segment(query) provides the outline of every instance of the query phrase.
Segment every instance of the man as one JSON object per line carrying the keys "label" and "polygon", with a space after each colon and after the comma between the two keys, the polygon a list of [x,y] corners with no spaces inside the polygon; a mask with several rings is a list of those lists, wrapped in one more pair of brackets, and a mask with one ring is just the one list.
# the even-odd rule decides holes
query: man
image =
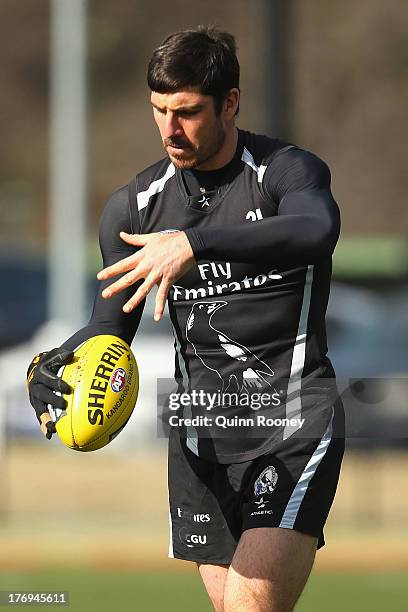
{"label": "man", "polygon": [[[161,319],[167,298],[174,331],[178,390],[189,392],[192,400],[169,439],[170,556],[196,561],[215,611],[286,612],[292,610],[309,576],[317,548],[324,544],[323,527],[335,494],[344,447],[342,405],[333,397],[332,382],[334,375],[327,353],[324,318],[328,299],[332,256],[339,232],[339,212],[330,190],[330,173],[326,165],[313,154],[288,143],[236,129],[235,119],[239,106],[239,68],[233,36],[210,28],[171,34],[153,54],[147,71],[153,112],[167,156],[137,175],[127,186],[114,193],[104,210],[99,231],[104,268],[97,276],[102,282],[89,324],[56,349],[38,356],[29,367],[29,395],[47,438],[56,431],[47,411],[47,402],[62,408],[64,400],[53,391],[70,391],[56,374],[60,365],[69,361],[77,345],[95,334],[112,333],[131,343],[138,326],[146,295],[157,284],[155,320]],[[218,400],[194,404],[193,391]],[[261,395],[267,400],[255,419]],[[186,418],[210,415],[206,422]]]}

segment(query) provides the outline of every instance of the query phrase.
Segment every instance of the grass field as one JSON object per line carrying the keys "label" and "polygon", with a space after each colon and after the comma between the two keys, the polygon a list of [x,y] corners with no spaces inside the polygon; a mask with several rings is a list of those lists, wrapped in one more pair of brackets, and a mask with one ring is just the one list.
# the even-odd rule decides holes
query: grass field
{"label": "grass field", "polygon": [[[8,448],[0,491],[0,590],[69,591],[70,611],[79,612],[210,612],[211,608],[195,568],[186,563],[167,559],[168,533],[165,452],[117,454],[113,453],[85,456],[56,448],[52,454],[47,447],[15,445]],[[405,612],[408,608],[408,533],[406,523],[408,508],[408,493],[405,485],[408,462],[408,454],[364,455],[353,453],[346,456],[338,495],[326,529],[327,546],[318,553],[314,573],[295,612]],[[44,480],[44,471],[37,466],[56,467],[51,488]],[[22,611],[28,607],[14,606]]]}
{"label": "grass field", "polygon": [[[75,612],[209,612],[210,608],[198,575],[188,573],[182,574],[144,573],[76,572],[70,571],[53,571],[23,575],[11,574],[3,574],[0,578],[0,590],[63,590],[69,592],[70,602],[69,609]],[[370,574],[319,574],[312,577],[302,598],[297,607],[295,612],[368,612],[401,612],[408,609],[408,582],[406,574],[398,573]],[[27,609],[27,607],[13,606],[18,609]],[[46,609],[43,605],[35,609]]]}

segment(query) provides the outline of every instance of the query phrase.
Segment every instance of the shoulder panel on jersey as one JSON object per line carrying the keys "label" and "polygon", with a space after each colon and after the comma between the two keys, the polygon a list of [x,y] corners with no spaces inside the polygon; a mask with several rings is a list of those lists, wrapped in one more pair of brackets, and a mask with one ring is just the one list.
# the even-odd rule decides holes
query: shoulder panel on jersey
{"label": "shoulder panel on jersey", "polygon": [[173,166],[167,157],[144,169],[134,177],[130,182],[128,188],[128,195],[130,215],[132,226],[132,233],[141,233],[141,222],[139,212],[148,205],[151,196],[155,193],[159,193],[164,187],[165,183],[172,176],[168,176],[170,166]]}
{"label": "shoulder panel on jersey", "polygon": [[266,166],[262,164],[258,166],[256,164],[253,156],[249,150],[244,146],[243,152],[241,158],[242,161],[252,168],[257,175],[257,181],[261,184],[263,179],[264,173],[266,169]]}
{"label": "shoulder panel on jersey", "polygon": [[268,171],[265,177],[264,188],[266,195],[278,203],[289,192],[319,189],[330,187],[331,178],[330,171],[326,163],[316,155],[309,151],[294,145],[290,145],[282,148],[272,155],[268,164]]}
{"label": "shoulder panel on jersey", "polygon": [[244,146],[241,159],[246,164],[257,174],[257,180],[260,192],[262,196],[267,202],[271,199],[265,191],[263,183],[265,172],[270,162],[277,152],[293,147],[290,143],[279,139],[273,139],[263,135],[259,135],[248,132],[244,132]]}
{"label": "shoulder panel on jersey", "polygon": [[138,211],[143,210],[149,203],[151,197],[163,190],[168,180],[175,176],[175,167],[166,157],[137,175],[137,194],[136,198]]}

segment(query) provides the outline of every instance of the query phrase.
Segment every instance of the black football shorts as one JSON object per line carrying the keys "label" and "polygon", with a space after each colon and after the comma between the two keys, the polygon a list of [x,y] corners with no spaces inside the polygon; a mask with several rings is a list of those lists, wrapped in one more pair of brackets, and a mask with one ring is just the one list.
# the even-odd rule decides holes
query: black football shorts
{"label": "black football shorts", "polygon": [[247,529],[265,527],[292,529],[318,538],[318,549],[324,545],[323,528],[335,495],[344,451],[344,413],[341,403],[337,402],[328,426],[321,438],[308,438],[295,435],[280,443],[275,451],[243,463],[222,464],[203,460],[190,451],[177,430],[171,433],[169,443],[169,470],[168,475],[170,515],[170,534],[169,557],[211,564],[230,564],[241,535]]}

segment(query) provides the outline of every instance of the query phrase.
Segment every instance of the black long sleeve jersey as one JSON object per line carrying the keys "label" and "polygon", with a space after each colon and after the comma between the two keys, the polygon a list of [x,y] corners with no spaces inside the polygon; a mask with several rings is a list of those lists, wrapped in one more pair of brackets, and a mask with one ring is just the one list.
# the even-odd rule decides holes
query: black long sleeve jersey
{"label": "black long sleeve jersey", "polygon": [[[330,173],[326,164],[313,154],[283,141],[238,130],[238,143],[235,157],[225,168],[213,172],[183,171],[175,167],[167,157],[141,172],[130,183],[113,194],[104,210],[100,226],[100,243],[104,266],[110,265],[136,250],[119,239],[119,232],[140,233],[185,230],[198,263],[175,283],[169,292],[168,305],[174,334],[175,374],[179,390],[196,391],[195,400],[183,413],[194,420],[182,430],[190,450],[200,456],[223,463],[249,460],[273,449],[275,444],[294,436],[315,434],[317,423],[324,429],[330,417],[332,400],[329,381],[335,375],[327,355],[325,320],[331,273],[331,258],[339,233],[339,211],[330,191]],[[113,281],[103,281],[98,292],[89,324],[66,342],[63,347],[73,349],[86,339],[96,334],[113,333],[131,343],[142,315],[143,304],[130,314],[123,313],[122,306],[135,290],[135,286],[109,300],[101,298],[101,291]]]}

